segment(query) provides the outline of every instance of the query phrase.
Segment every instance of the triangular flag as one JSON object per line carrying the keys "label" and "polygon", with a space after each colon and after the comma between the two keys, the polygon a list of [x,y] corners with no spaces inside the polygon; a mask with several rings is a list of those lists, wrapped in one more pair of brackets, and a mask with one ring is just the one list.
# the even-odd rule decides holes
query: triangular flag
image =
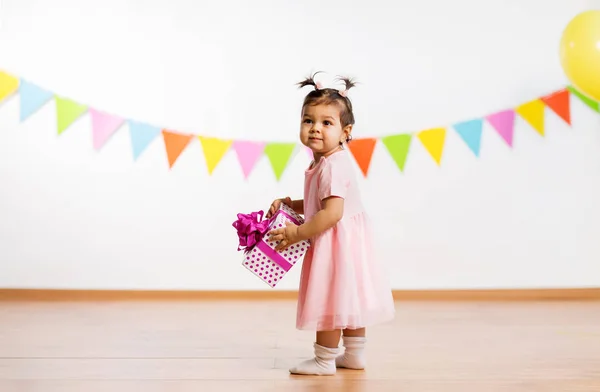
{"label": "triangular flag", "polygon": [[135,161],[141,154],[150,144],[161,132],[161,128],[157,127],[151,126],[147,124],[129,120],[128,122],[131,141],[133,156]]}
{"label": "triangular flag", "polygon": [[540,99],[552,110],[559,116],[568,124],[571,125],[570,106],[570,94],[568,89],[564,89],[543,97]]}
{"label": "triangular flag", "polygon": [[53,93],[23,79],[21,79],[19,86],[20,112],[20,120],[23,121],[38,110],[45,104],[51,100],[53,96]]}
{"label": "triangular flag", "polygon": [[198,136],[202,146],[209,174],[213,174],[212,173],[220,161],[229,149],[232,143],[232,140],[226,140],[212,137],[208,137]]}
{"label": "triangular flag", "polygon": [[190,134],[183,134],[168,130],[163,130],[162,132],[164,140],[168,161],[170,169],[172,168],[178,158],[184,150],[188,145],[191,140],[193,139],[194,135]]}
{"label": "triangular flag", "polygon": [[600,102],[595,101],[585,95],[574,87],[569,85],[568,89],[574,94],[584,103],[593,110],[600,113]]}
{"label": "triangular flag", "polygon": [[17,91],[19,86],[19,79],[5,72],[0,71],[0,102]]}
{"label": "triangular flag", "polygon": [[446,128],[435,128],[422,131],[420,131],[417,135],[423,145],[438,165],[440,165],[445,141],[446,132]]}
{"label": "triangular flag", "polygon": [[400,171],[404,171],[405,164],[408,154],[412,138],[412,134],[397,134],[399,135],[387,136],[382,138],[382,142],[386,147],[390,154],[400,170]]}
{"label": "triangular flag", "polygon": [[92,125],[93,145],[96,150],[100,150],[107,141],[120,127],[124,121],[122,118],[116,116],[101,112],[90,107],[90,112]]}
{"label": "triangular flag", "polygon": [[239,162],[243,173],[245,178],[247,179],[258,160],[261,157],[265,147],[265,143],[261,142],[245,141],[238,140],[233,142],[232,147],[236,153]]}
{"label": "triangular flag", "polygon": [[268,158],[270,162],[274,172],[278,181],[280,179],[286,167],[288,162],[292,155],[296,146],[296,143],[268,143],[265,148],[264,151]]}
{"label": "triangular flag", "polygon": [[67,98],[55,96],[57,120],[57,131],[59,135],[65,131],[70,125],[82,115],[86,112],[87,106],[76,102]]}
{"label": "triangular flag", "polygon": [[483,125],[483,119],[475,119],[467,121],[452,125],[455,130],[467,145],[473,152],[475,156],[479,156],[481,140]]}
{"label": "triangular flag", "polygon": [[536,99],[521,105],[516,108],[516,112],[532,126],[540,135],[544,136],[544,115],[545,105],[541,99]]}
{"label": "triangular flag", "polygon": [[362,172],[365,177],[367,176],[373,152],[377,142],[377,138],[363,138],[359,139],[354,139],[347,144],[358,165]]}
{"label": "triangular flag", "polygon": [[514,130],[514,124],[515,114],[514,110],[510,109],[491,114],[486,117],[487,120],[508,145],[512,147]]}

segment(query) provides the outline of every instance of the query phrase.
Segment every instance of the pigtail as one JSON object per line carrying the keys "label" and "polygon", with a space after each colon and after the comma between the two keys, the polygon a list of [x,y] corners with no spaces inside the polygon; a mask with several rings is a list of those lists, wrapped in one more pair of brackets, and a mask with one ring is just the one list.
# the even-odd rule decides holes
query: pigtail
{"label": "pigtail", "polygon": [[342,82],[343,82],[345,86],[345,89],[346,91],[353,87],[355,87],[357,83],[353,78],[343,77],[339,77],[335,79]]}
{"label": "pigtail", "polygon": [[322,72],[323,71],[317,71],[319,72],[315,72],[312,76],[309,76],[304,80],[296,84],[300,87],[297,88],[302,88],[306,86],[310,85],[314,86],[316,91],[317,90],[321,88],[321,84],[317,82],[316,83],[314,79],[316,75]]}
{"label": "pigtail", "polygon": [[346,77],[341,77],[341,76],[336,78],[337,81],[340,81],[344,83],[345,88],[340,90],[339,89],[339,94],[343,96],[343,97],[347,97],[348,90],[353,87],[355,87],[357,83],[356,83],[354,79]]}

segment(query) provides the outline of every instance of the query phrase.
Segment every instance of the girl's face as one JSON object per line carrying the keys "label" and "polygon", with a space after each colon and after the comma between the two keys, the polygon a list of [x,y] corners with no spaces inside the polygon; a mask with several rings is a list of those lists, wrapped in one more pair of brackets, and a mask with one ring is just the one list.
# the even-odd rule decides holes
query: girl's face
{"label": "girl's face", "polygon": [[322,156],[327,156],[337,150],[341,143],[345,142],[351,131],[352,125],[342,128],[337,105],[322,105],[312,106],[308,105],[303,109],[300,133],[301,142],[312,150],[316,161]]}

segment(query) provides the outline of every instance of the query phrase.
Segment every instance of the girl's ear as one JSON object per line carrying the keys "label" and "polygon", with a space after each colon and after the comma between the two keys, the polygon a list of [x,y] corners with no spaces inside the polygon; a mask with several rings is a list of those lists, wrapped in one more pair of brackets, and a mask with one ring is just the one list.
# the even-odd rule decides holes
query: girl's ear
{"label": "girl's ear", "polygon": [[351,137],[351,134],[353,125],[349,124],[351,125],[347,125],[343,130],[343,141],[344,143],[348,141]]}

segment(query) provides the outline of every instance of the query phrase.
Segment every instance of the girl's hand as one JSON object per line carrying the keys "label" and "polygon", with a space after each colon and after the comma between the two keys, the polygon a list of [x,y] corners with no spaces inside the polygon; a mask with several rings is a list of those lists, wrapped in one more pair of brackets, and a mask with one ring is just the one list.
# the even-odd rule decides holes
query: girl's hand
{"label": "girl's hand", "polygon": [[292,201],[290,197],[285,197],[287,198],[276,199],[271,205],[266,215],[267,219],[271,218],[274,214],[275,212],[279,210],[281,203],[283,203],[287,205],[291,208],[292,208]]}
{"label": "girl's hand", "polygon": [[298,230],[298,226],[286,220],[286,226],[283,228],[279,228],[271,231],[267,233],[269,236],[269,241],[281,241],[275,248],[276,251],[286,250],[290,246],[301,240]]}

